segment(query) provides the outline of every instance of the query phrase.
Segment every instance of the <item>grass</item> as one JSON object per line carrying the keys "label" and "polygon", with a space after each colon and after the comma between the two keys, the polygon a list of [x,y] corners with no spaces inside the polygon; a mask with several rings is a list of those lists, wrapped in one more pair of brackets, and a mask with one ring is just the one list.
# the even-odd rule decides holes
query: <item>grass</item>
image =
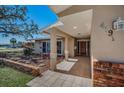
{"label": "grass", "polygon": [[27,83],[34,78],[33,76],[23,73],[17,70],[13,69],[9,67],[6,67],[6,66],[2,68],[0,66],[0,87],[26,87],[26,83]]}
{"label": "grass", "polygon": [[9,55],[18,56],[24,55],[23,54],[23,48],[6,48],[0,47],[0,53],[5,53]]}
{"label": "grass", "polygon": [[23,48],[6,48],[0,47],[0,52],[22,52],[23,50]]}

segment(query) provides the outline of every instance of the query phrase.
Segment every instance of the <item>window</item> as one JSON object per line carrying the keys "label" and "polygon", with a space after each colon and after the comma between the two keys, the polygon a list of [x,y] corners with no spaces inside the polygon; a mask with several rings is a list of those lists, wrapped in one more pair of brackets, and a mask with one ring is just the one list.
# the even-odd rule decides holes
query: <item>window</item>
{"label": "window", "polygon": [[50,42],[46,42],[47,44],[47,53],[50,53]]}
{"label": "window", "polygon": [[44,43],[43,41],[43,53],[50,53],[50,42],[49,41],[45,41]]}
{"label": "window", "polygon": [[[50,41],[46,41],[42,42],[42,49],[43,53],[50,53]],[[58,55],[62,55],[63,53],[63,43],[60,39],[58,42],[57,40],[57,53]]]}
{"label": "window", "polygon": [[62,55],[63,53],[63,42],[61,41],[57,41],[57,53],[58,55]]}
{"label": "window", "polygon": [[43,42],[43,53],[46,53],[46,42]]}

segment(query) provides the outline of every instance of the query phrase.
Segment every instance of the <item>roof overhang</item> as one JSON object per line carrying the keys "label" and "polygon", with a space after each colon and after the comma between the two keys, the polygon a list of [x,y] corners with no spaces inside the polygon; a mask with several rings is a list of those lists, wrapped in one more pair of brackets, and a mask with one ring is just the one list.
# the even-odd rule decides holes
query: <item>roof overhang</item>
{"label": "roof overhang", "polygon": [[[42,33],[45,33],[50,34],[51,28],[55,27],[68,34],[73,37],[80,38],[88,38],[90,37],[91,29],[92,19],[92,15],[93,9],[87,9],[89,10],[85,10],[83,11],[82,9],[82,11],[67,15],[59,18],[59,21],[52,25],[42,31]],[[63,11],[70,9],[72,6],[70,5],[50,5],[49,7],[57,14],[62,12]]]}
{"label": "roof overhang", "polygon": [[60,21],[57,21],[57,22],[51,25],[46,28],[41,30],[40,33],[43,34],[50,34],[50,29],[54,27],[57,27],[65,25]]}
{"label": "roof overhang", "polygon": [[50,8],[57,14],[71,7],[73,5],[49,5]]}

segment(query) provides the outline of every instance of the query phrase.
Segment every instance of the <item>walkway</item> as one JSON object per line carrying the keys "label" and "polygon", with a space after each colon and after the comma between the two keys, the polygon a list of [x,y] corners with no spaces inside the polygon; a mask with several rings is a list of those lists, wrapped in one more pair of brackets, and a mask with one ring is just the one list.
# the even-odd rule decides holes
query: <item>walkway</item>
{"label": "walkway", "polygon": [[91,85],[91,79],[81,77],[65,74],[61,73],[48,70],[44,72],[42,77],[37,77],[28,83],[27,82],[27,86],[34,87],[90,87]]}

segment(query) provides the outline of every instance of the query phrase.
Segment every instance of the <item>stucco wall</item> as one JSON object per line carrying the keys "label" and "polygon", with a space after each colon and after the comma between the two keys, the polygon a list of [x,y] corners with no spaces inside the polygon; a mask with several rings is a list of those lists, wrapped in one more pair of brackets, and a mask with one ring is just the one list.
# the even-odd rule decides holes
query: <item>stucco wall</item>
{"label": "stucco wall", "polygon": [[40,54],[41,51],[40,46],[40,42],[36,41],[34,44],[34,53],[39,54]]}
{"label": "stucco wall", "polygon": [[107,35],[107,34],[100,26],[101,23],[103,22],[111,27],[112,20],[116,18],[117,17],[122,17],[124,20],[124,6],[96,6],[93,11],[93,20],[92,25],[91,42],[91,55],[93,58],[93,60],[97,59],[98,60],[102,60],[118,62],[123,62],[124,64],[124,31],[114,32],[114,35],[115,41],[112,41],[110,37],[108,36]]}
{"label": "stucco wall", "polygon": [[[55,35],[58,36],[63,37],[64,39],[64,46],[65,44],[65,38],[69,38],[68,39],[68,47],[69,57],[74,57],[74,37],[71,36],[66,33],[65,33],[62,31],[56,28],[52,28],[51,31],[54,31]],[[65,50],[65,45],[64,48]]]}
{"label": "stucco wall", "polygon": [[91,40],[91,59],[94,59],[90,61],[92,61],[96,59],[99,60],[103,60],[119,62],[124,62],[124,31],[120,32],[114,32],[114,35],[115,41],[111,41],[111,38],[107,36],[107,35],[100,27],[100,25],[103,21],[106,24],[111,26],[112,20],[117,17],[122,17],[124,20],[124,6],[112,5],[114,6],[110,5],[105,6],[101,5],[97,6],[98,5],[75,5],[77,6],[73,6],[62,12],[58,14],[61,17],[71,14],[83,11],[90,9],[93,9],[92,27]]}
{"label": "stucco wall", "polygon": [[35,49],[34,53],[38,54],[42,53],[42,48],[39,47],[42,47],[42,42],[46,41],[50,41],[50,39],[42,39],[40,40],[36,40],[34,45],[34,49]]}

